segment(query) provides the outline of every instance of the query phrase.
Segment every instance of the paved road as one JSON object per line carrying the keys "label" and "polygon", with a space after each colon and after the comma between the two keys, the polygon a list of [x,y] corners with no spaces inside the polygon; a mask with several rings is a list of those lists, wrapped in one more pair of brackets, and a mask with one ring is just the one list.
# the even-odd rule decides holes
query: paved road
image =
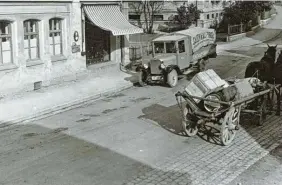
{"label": "paved road", "polygon": [[[7,185],[19,184],[24,185],[88,185],[155,184],[192,184],[199,185],[206,184],[211,185],[228,184],[249,167],[265,156],[278,145],[281,138],[281,117],[271,116],[265,126],[257,127],[250,123],[250,118],[246,117],[242,120],[242,125],[233,145],[226,147],[219,146],[216,136],[207,137],[207,133],[188,139],[183,133],[180,124],[180,112],[176,104],[174,93],[184,88],[187,82],[184,78],[175,89],[157,86],[149,86],[142,88],[137,87],[100,101],[57,115],[36,122],[1,128],[0,133],[0,184]],[[259,59],[266,48],[260,47],[254,48],[246,47],[239,50],[227,51],[223,53],[216,59],[211,60],[207,68],[213,68],[218,74],[224,78],[235,75],[241,77],[248,62]]]}

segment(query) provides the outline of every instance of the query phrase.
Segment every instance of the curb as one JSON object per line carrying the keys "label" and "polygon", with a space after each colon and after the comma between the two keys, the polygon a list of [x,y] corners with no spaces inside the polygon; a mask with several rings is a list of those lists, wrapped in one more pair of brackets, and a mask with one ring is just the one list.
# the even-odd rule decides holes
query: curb
{"label": "curb", "polygon": [[118,88],[114,88],[98,94],[75,100],[74,101],[63,104],[50,108],[45,109],[33,115],[16,118],[11,120],[5,121],[0,122],[0,128],[8,127],[19,123],[25,123],[40,120],[66,111],[77,108],[90,103],[97,101],[106,97],[112,96],[120,92],[128,89],[134,86],[132,84],[128,84],[122,86]]}
{"label": "curb", "polygon": [[[243,47],[255,46],[260,44],[265,43],[272,40],[277,38],[277,36],[278,38],[281,33],[282,35],[282,29],[279,33],[271,38],[264,40],[259,43],[249,45],[235,46],[231,48],[230,48],[227,50],[231,49],[235,49]],[[223,51],[219,51],[219,53],[224,51],[226,50],[221,50]]]}

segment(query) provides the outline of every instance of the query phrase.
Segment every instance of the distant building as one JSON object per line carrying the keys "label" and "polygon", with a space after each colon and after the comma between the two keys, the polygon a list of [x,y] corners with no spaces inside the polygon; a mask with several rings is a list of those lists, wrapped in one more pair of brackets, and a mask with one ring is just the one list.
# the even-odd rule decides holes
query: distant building
{"label": "distant building", "polygon": [[[224,7],[230,1],[223,0],[219,1],[207,0],[185,0],[179,1],[181,0],[175,1],[165,1],[164,5],[161,11],[160,12],[155,14],[154,17],[154,27],[153,25],[154,31],[158,29],[159,25],[164,24],[164,23],[169,21],[174,15],[177,15],[177,8],[184,4],[188,4],[193,3],[199,8],[197,9],[203,12],[200,15],[200,17],[197,22],[197,26],[202,27],[208,27],[212,26],[216,24],[216,22],[220,22],[222,19]],[[129,21],[133,24],[140,27],[144,27],[144,23],[145,21],[144,16],[142,13],[140,14],[134,10],[130,4],[135,3],[137,2],[129,2]]]}
{"label": "distant building", "polygon": [[[163,24],[169,21],[173,16],[177,14],[177,8],[184,4],[182,3],[186,3],[189,1],[177,1],[173,0],[175,1],[165,1],[163,6],[160,12],[155,14],[154,17],[154,22],[153,29],[156,30],[158,29],[159,25]],[[139,13],[133,8],[136,7],[136,2],[129,2],[129,22],[130,22],[135,25],[140,27],[144,27],[145,25],[145,18],[143,13]]]}
{"label": "distant building", "polygon": [[221,21],[223,17],[223,12],[226,1],[218,1],[207,0],[203,1],[198,1],[197,3],[198,9],[202,11],[201,15],[200,13],[200,17],[197,22],[197,23],[199,27],[204,27],[208,28],[211,26],[213,26]]}

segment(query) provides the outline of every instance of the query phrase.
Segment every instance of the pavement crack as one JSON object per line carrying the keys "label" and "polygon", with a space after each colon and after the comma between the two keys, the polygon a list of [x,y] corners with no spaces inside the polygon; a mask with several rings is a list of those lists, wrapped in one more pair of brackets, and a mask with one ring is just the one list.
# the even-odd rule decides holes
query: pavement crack
{"label": "pavement crack", "polygon": [[91,120],[91,118],[82,118],[76,121],[77,122],[85,122]]}
{"label": "pavement crack", "polygon": [[102,112],[103,114],[107,114],[117,110],[117,108],[113,108],[115,109],[107,109]]}

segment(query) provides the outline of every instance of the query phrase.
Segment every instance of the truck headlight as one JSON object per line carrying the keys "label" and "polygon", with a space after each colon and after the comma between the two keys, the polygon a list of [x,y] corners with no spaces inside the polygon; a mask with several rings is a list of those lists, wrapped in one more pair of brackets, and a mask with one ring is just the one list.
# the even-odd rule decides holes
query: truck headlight
{"label": "truck headlight", "polygon": [[[204,108],[209,112],[215,112],[221,108],[221,104],[213,102],[208,101],[204,101]],[[221,97],[219,95],[215,94],[211,94],[207,96],[206,99],[216,100],[217,101],[221,101]]]}
{"label": "truck headlight", "polygon": [[165,69],[167,67],[162,63],[161,62],[160,67],[161,69]]}
{"label": "truck headlight", "polygon": [[143,66],[146,70],[148,68],[148,64],[143,64]]}

